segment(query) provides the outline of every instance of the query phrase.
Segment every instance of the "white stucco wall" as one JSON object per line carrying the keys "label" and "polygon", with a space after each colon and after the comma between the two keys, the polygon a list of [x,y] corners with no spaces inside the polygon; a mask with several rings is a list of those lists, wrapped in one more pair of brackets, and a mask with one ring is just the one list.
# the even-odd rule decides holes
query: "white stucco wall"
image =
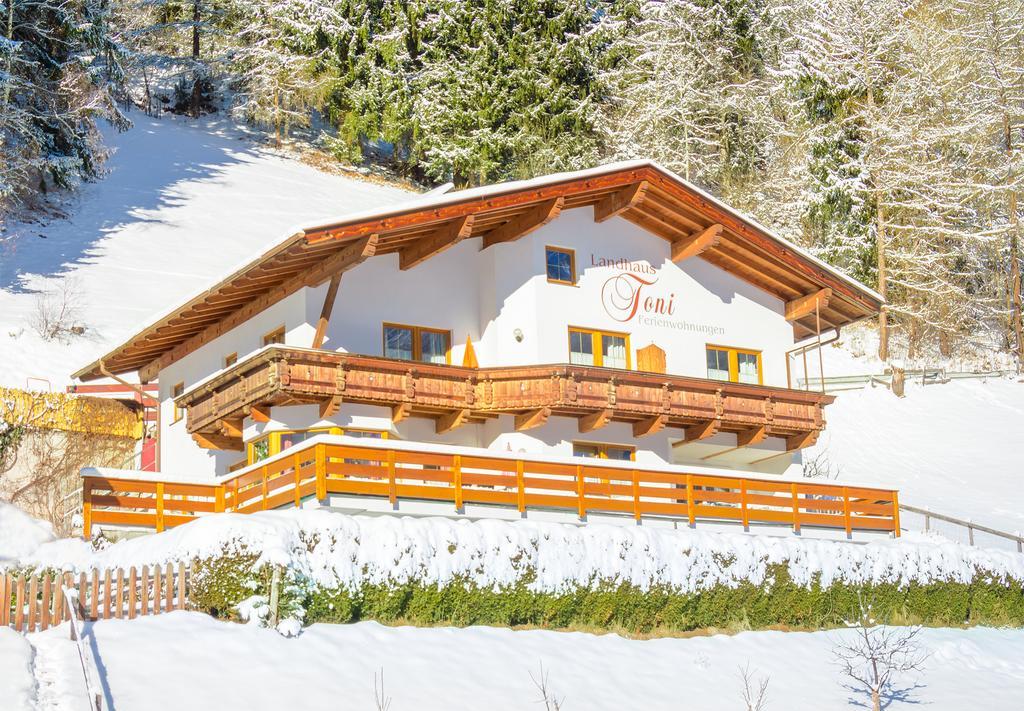
{"label": "white stucco wall", "polygon": [[[324,345],[327,349],[371,355],[382,355],[382,323],[391,322],[452,331],[452,363],[461,364],[466,337],[472,337],[480,366],[568,363],[568,326],[630,333],[630,362],[636,367],[636,351],[654,342],[666,352],[668,373],[706,378],[706,344],[761,350],[764,385],[786,386],[785,352],[793,345],[793,330],[784,317],[784,302],[697,257],[678,265],[670,261],[670,243],[620,218],[595,224],[591,208],[567,211],[552,223],[519,240],[481,251],[481,239],[467,240],[407,271],[401,271],[397,254],[374,257],[343,275]],[[172,423],[171,387],[182,381],[187,389],[219,370],[227,353],[237,352],[240,359],[262,346],[262,335],[284,324],[287,345],[310,347],[327,284],[291,296],[160,372],[162,468],[167,471],[223,471],[242,454],[208,452],[196,446],[185,432],[185,422]],[[636,445],[638,461],[680,461],[670,444],[680,433],[662,432],[634,442],[629,426],[614,423],[586,436],[577,433],[574,420],[553,417],[547,425],[524,433],[514,433],[511,418],[503,417],[481,425],[467,425],[443,436],[435,435],[432,420],[413,417],[399,424],[394,434],[405,439],[571,454],[572,442],[585,440]],[[253,439],[269,429],[304,429],[319,423],[316,407],[274,408],[272,422],[259,425],[246,420],[245,439]],[[578,282],[573,286],[548,283],[545,270],[545,247],[551,245],[575,250]],[[380,429],[391,428],[387,408],[362,408],[344,405],[331,424]],[[633,312],[631,300],[609,298],[616,286],[621,296],[639,288],[638,308]],[[776,469],[789,465],[783,456],[765,466]],[[649,311],[660,300],[663,313]]]}

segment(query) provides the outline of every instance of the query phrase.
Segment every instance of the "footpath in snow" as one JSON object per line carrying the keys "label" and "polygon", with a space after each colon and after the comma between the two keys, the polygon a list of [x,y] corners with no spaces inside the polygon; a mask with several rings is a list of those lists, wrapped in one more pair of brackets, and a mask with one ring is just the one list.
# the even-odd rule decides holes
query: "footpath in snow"
{"label": "footpath in snow", "polygon": [[[804,455],[807,460],[824,453],[842,479],[899,487],[901,503],[926,508],[1009,532],[1024,531],[1024,458],[1024,384],[1012,378],[984,380],[962,380],[940,385],[908,385],[905,398],[897,398],[883,387],[838,393],[835,403],[826,409],[827,426],[816,447]],[[965,540],[964,532],[942,527],[942,533]],[[920,517],[905,516],[904,525],[921,525]]]}
{"label": "footpath in snow", "polygon": [[[155,119],[136,112],[130,115],[136,126],[124,133],[105,133],[112,152],[104,178],[86,186],[65,206],[68,216],[35,223],[12,223],[0,232],[0,385],[26,388],[26,378],[45,379],[57,390],[70,381],[70,374],[136,331],[152,318],[200,290],[271,243],[281,240],[290,227],[365,209],[367,205],[390,205],[416,195],[398,188],[328,173],[261,147],[227,121],[215,117],[194,121],[171,117]],[[76,321],[86,326],[86,333],[67,344],[42,340],[31,326],[41,290],[59,293],[68,284],[79,311]]]}

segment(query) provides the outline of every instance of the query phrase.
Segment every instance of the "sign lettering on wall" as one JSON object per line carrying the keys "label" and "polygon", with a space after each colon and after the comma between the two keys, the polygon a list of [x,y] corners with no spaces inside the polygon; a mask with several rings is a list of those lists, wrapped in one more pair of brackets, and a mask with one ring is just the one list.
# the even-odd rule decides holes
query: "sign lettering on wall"
{"label": "sign lettering on wall", "polygon": [[725,333],[725,328],[711,324],[688,322],[677,315],[678,304],[676,294],[660,285],[658,271],[646,262],[632,262],[626,259],[611,259],[592,255],[591,264],[596,267],[612,268],[618,271],[603,282],[600,294],[602,306],[610,318],[621,323],[634,323],[644,326],[703,333],[711,336]]}

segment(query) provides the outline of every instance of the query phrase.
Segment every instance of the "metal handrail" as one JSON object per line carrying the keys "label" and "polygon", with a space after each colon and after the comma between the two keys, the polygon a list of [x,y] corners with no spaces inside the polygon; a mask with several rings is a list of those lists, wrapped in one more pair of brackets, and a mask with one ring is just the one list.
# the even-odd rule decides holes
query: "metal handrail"
{"label": "metal handrail", "polygon": [[1018,552],[1024,552],[1024,536],[1019,532],[1013,534],[974,523],[969,520],[959,519],[948,515],[937,513],[926,509],[903,504],[899,504],[902,510],[925,516],[925,531],[930,531],[930,522],[931,518],[967,528],[969,537],[969,544],[974,546],[974,530],[1017,542]]}

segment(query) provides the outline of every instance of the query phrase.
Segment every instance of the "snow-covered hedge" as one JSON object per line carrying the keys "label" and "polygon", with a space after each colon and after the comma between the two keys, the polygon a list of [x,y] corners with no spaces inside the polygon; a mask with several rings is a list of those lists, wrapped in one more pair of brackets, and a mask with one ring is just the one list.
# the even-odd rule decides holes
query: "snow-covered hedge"
{"label": "snow-covered hedge", "polygon": [[861,545],[830,541],[633,527],[382,517],[353,517],[320,510],[207,517],[162,534],[140,537],[93,552],[84,544],[71,556],[67,545],[45,544],[23,562],[46,567],[121,567],[181,560],[196,562],[193,603],[224,616],[246,599],[246,609],[253,608],[252,596],[266,596],[273,565],[285,568],[281,605],[306,621],[372,619],[436,622],[607,626],[635,630],[789,624],[813,627],[838,623],[851,612],[858,591],[868,591],[884,615],[921,622],[1024,624],[1024,555],[933,540],[881,541]]}

